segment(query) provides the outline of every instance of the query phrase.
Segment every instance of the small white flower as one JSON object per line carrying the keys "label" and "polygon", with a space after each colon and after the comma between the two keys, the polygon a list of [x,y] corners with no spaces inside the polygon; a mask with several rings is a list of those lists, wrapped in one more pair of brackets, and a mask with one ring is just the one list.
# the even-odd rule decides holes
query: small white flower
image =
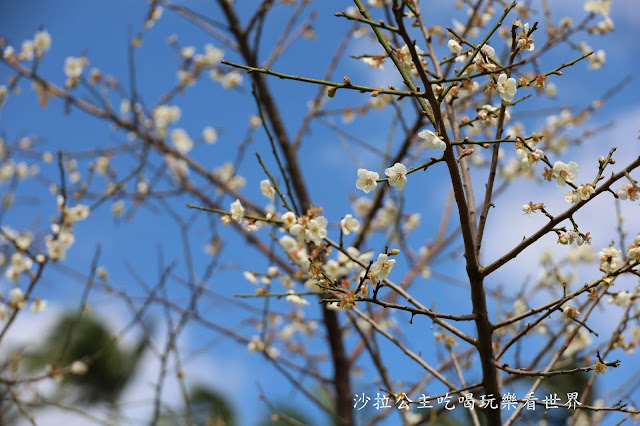
{"label": "small white flower", "polygon": [[580,311],[576,308],[572,306],[567,306],[562,308],[563,315],[568,318],[575,318],[580,316],[581,315]]}
{"label": "small white flower", "polygon": [[555,161],[553,168],[553,175],[556,179],[557,184],[560,188],[566,186],[566,182],[573,182],[577,177],[577,173],[578,167],[577,163],[572,161],[567,164],[560,161]]}
{"label": "small white flower", "polygon": [[187,133],[184,129],[176,129],[171,132],[171,139],[173,143],[177,150],[183,154],[185,154],[192,150],[193,146],[193,142]]}
{"label": "small white flower", "polygon": [[113,216],[116,217],[120,217],[124,213],[125,205],[123,201],[122,200],[118,200],[112,204],[111,211]]}
{"label": "small white flower", "polygon": [[447,44],[448,47],[451,52],[457,55],[460,55],[462,51],[462,48],[459,42],[455,40],[451,39],[450,39]]}
{"label": "small white flower", "polygon": [[621,251],[611,246],[602,249],[598,254],[599,259],[601,263],[601,266],[606,267],[610,266],[612,270],[617,268],[620,258]]}
{"label": "small white flower", "polygon": [[567,203],[573,204],[578,204],[581,200],[580,195],[579,195],[577,190],[572,190],[565,192],[564,197],[564,198]]}
{"label": "small white flower", "polygon": [[181,54],[184,59],[191,59],[195,53],[196,50],[194,46],[186,46],[181,49]]}
{"label": "small white flower", "polygon": [[204,55],[195,55],[195,61],[197,65],[204,67],[212,67],[218,64],[224,55],[224,51],[220,49],[216,48],[211,44],[205,44],[205,51]]}
{"label": "small white flower", "polygon": [[355,218],[353,218],[351,214],[347,214],[341,221],[340,223],[343,234],[348,235],[352,232],[357,232],[360,227],[360,222]]}
{"label": "small white flower", "polygon": [[295,305],[295,306],[302,307],[307,306],[310,304],[308,301],[301,297],[295,294],[294,293],[293,289],[288,291],[289,295],[286,297],[286,301],[291,303]]}
{"label": "small white flower", "polygon": [[51,45],[51,35],[45,30],[41,30],[36,33],[34,39],[35,48],[37,53],[40,54],[44,52],[49,50]]}
{"label": "small white flower", "polygon": [[328,224],[327,218],[320,216],[310,220],[307,224],[307,228],[304,237],[307,242],[311,241],[318,245],[327,235],[327,231],[326,228]]}
{"label": "small white flower", "polygon": [[429,149],[439,149],[442,151],[446,151],[446,145],[444,141],[438,136],[433,132],[429,130],[424,130],[418,133],[418,135],[420,138],[424,139],[426,143],[426,147]]}
{"label": "small white flower", "polygon": [[377,180],[379,179],[379,175],[377,172],[373,172],[362,168],[359,168],[357,172],[358,178],[356,184],[357,189],[360,189],[367,193],[376,188],[377,184]]}
{"label": "small white flower", "polygon": [[206,143],[212,144],[216,142],[218,137],[217,132],[214,128],[210,126],[206,126],[203,130],[202,135],[203,138]]}
{"label": "small white flower", "polygon": [[592,69],[595,70],[599,69],[605,64],[606,58],[606,52],[603,50],[598,50],[587,58],[589,61],[588,69]]}
{"label": "small white flower", "polygon": [[619,190],[616,192],[619,198],[624,200],[628,199],[631,201],[637,201],[640,196],[639,191],[632,184],[628,183],[621,183]]}
{"label": "small white flower", "polygon": [[383,63],[384,59],[383,58],[371,57],[363,57],[361,60],[371,68],[376,68],[376,67],[381,70],[383,70]]}
{"label": "small white flower", "polygon": [[264,344],[260,339],[258,336],[254,336],[249,342],[247,346],[248,346],[248,350],[253,353],[254,352],[256,352],[264,350]]}
{"label": "small white flower", "polygon": [[600,14],[604,16],[608,16],[610,11],[611,4],[611,0],[592,0],[585,3],[584,10],[590,13],[596,13]]}
{"label": "small white flower", "polygon": [[82,361],[78,360],[75,360],[70,366],[70,371],[72,374],[79,375],[83,375],[88,371],[88,367],[87,364]]}
{"label": "small white flower", "polygon": [[31,312],[35,313],[44,312],[46,309],[47,305],[47,301],[36,297],[33,302],[30,308]]}
{"label": "small white flower", "polygon": [[576,191],[582,201],[590,199],[591,195],[595,194],[595,189],[592,185],[586,184],[588,185],[582,185],[578,187]]}
{"label": "small white flower", "polygon": [[630,292],[626,291],[622,291],[614,295],[609,298],[608,303],[613,303],[617,305],[618,306],[625,307],[625,308],[630,306],[633,300],[633,296]]}
{"label": "small white flower", "polygon": [[501,73],[497,81],[497,90],[499,94],[503,101],[510,102],[512,101],[516,93],[517,89],[517,83],[515,79],[507,77],[506,73]]}
{"label": "small white flower", "polygon": [[370,272],[381,280],[387,278],[391,270],[395,264],[397,260],[389,259],[387,254],[381,253],[378,257],[376,262],[371,265]]}
{"label": "small white flower", "polygon": [[294,213],[289,211],[289,212],[284,213],[280,218],[283,223],[283,225],[285,229],[289,229],[294,225],[295,225],[297,220],[295,215]]}
{"label": "small white flower", "polygon": [[64,68],[65,75],[70,78],[75,78],[79,77],[82,73],[84,66],[84,59],[76,57],[67,57],[65,61]]}
{"label": "small white flower", "polygon": [[230,207],[231,215],[232,219],[233,219],[239,222],[243,220],[245,209],[237,198],[236,201],[232,202]]}
{"label": "small white flower", "polygon": [[243,274],[244,278],[251,283],[257,285],[259,284],[259,282],[256,275],[253,272],[249,271],[244,271]]}
{"label": "small white flower", "polygon": [[414,214],[410,214],[405,223],[403,228],[405,231],[409,231],[413,230],[418,227],[420,223],[421,215],[420,213],[412,213]]}
{"label": "small white flower", "polygon": [[389,185],[394,187],[400,191],[402,191],[407,182],[407,176],[406,178],[407,171],[406,167],[400,163],[396,163],[391,167],[386,169],[385,174],[388,178]]}
{"label": "small white flower", "polygon": [[271,184],[271,182],[267,179],[265,179],[260,182],[260,187],[262,194],[269,199],[272,203],[274,198],[275,193],[275,189]]}
{"label": "small white flower", "polygon": [[32,60],[34,56],[35,48],[33,41],[29,40],[25,40],[22,44],[22,50],[20,54],[20,58],[27,60]]}
{"label": "small white flower", "polygon": [[530,214],[534,211],[533,210],[531,206],[532,205],[526,204],[522,206],[522,210],[524,213],[525,214]]}

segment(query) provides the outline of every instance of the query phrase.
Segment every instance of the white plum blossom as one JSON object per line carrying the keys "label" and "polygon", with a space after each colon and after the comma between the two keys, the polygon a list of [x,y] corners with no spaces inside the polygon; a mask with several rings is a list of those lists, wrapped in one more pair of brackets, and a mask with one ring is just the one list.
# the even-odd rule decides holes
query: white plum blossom
{"label": "white plum blossom", "polygon": [[32,60],[34,56],[35,48],[33,41],[29,40],[25,40],[22,44],[22,49],[20,55],[21,58],[27,60]]}
{"label": "white plum blossom", "polygon": [[600,14],[604,16],[608,16],[610,11],[611,5],[611,0],[592,0],[585,3],[584,10],[590,13],[596,13]]}
{"label": "white plum blossom", "polygon": [[206,126],[203,130],[202,135],[203,138],[206,143],[211,144],[215,143],[216,142],[218,137],[217,132],[214,128],[210,126]]}
{"label": "white plum blossom", "polygon": [[194,144],[187,132],[183,129],[176,129],[171,132],[171,139],[173,143],[177,150],[183,154],[185,154],[192,150]]}
{"label": "white plum blossom", "polygon": [[320,216],[310,220],[307,224],[304,237],[307,242],[311,241],[318,245],[327,235],[327,231],[326,228],[328,224],[327,218]]}
{"label": "white plum blossom", "polygon": [[360,227],[360,222],[350,214],[347,214],[341,221],[340,223],[343,234],[348,235],[352,232],[357,232]]}
{"label": "white plum blossom", "polygon": [[262,194],[269,199],[272,203],[273,201],[276,190],[268,179],[265,179],[260,182],[260,187]]}
{"label": "white plum blossom", "polygon": [[459,42],[455,40],[451,39],[447,42],[447,46],[451,52],[457,55],[460,55],[462,51],[462,48]]}
{"label": "white plum blossom", "polygon": [[619,306],[624,307],[628,307],[632,304],[633,300],[633,296],[630,292],[626,291],[622,291],[610,297],[608,301],[609,304],[613,303]]}
{"label": "white plum blossom", "polygon": [[376,188],[379,177],[379,173],[360,168],[359,168],[357,172],[358,176],[356,183],[356,188],[362,190],[367,193]]}
{"label": "white plum blossom", "polygon": [[394,259],[389,259],[387,254],[381,253],[378,257],[375,263],[373,263],[370,269],[371,274],[372,274],[381,280],[387,278],[391,270],[396,262]]}
{"label": "white plum blossom", "polygon": [[517,83],[515,79],[507,77],[506,73],[501,73],[497,81],[497,87],[496,89],[500,96],[503,101],[510,102],[512,101],[516,93],[517,89]]}
{"label": "white plum blossom", "polygon": [[19,309],[25,308],[24,307],[26,303],[26,300],[24,292],[18,287],[14,287],[9,291],[10,301]]}
{"label": "white plum blossom", "polygon": [[573,182],[577,177],[577,173],[578,167],[577,163],[572,161],[567,164],[560,161],[555,161],[553,168],[553,177],[556,178],[557,185],[560,187],[564,187],[566,184],[566,182]]}
{"label": "white plum blossom", "polygon": [[580,196],[577,190],[572,190],[565,192],[564,197],[564,198],[567,203],[574,204],[579,203],[581,200]]}
{"label": "white plum blossom", "polygon": [[231,215],[232,219],[233,219],[239,222],[243,220],[245,209],[237,198],[231,205],[230,207]]}
{"label": "white plum blossom", "polygon": [[589,184],[579,186],[576,190],[581,200],[588,200],[595,193],[595,189],[593,185]]}
{"label": "white plum blossom", "polygon": [[442,151],[446,151],[446,145],[444,141],[438,136],[433,132],[429,130],[424,130],[420,132],[419,131],[418,136],[422,139],[424,139],[426,143],[426,147],[429,149],[439,149]]}
{"label": "white plum blossom", "polygon": [[70,78],[78,78],[82,73],[84,67],[84,63],[85,63],[83,58],[73,57],[67,57],[64,64],[64,71],[66,76]]}
{"label": "white plum blossom", "polygon": [[403,227],[404,231],[409,231],[413,230],[418,227],[420,223],[421,215],[420,213],[414,213],[409,215]]}
{"label": "white plum blossom", "polygon": [[295,305],[295,306],[302,307],[307,306],[310,304],[308,301],[301,297],[295,294],[293,290],[289,290],[288,293],[289,294],[286,298],[286,301],[291,303]]}
{"label": "white plum blossom", "polygon": [[289,211],[289,212],[284,213],[280,218],[283,223],[283,227],[286,229],[290,229],[294,224],[296,224],[297,219],[294,213]]}
{"label": "white plum blossom", "polygon": [[196,64],[201,67],[212,67],[216,65],[220,62],[224,55],[224,51],[221,49],[215,47],[211,44],[205,44],[205,53],[196,55],[194,58]]}
{"label": "white plum blossom", "polygon": [[47,306],[47,301],[39,298],[40,297],[36,297],[33,301],[30,308],[31,312],[36,313],[43,312],[46,310]]}
{"label": "white plum blossom", "polygon": [[175,106],[161,105],[153,110],[152,114],[153,124],[157,131],[163,135],[164,135],[164,132],[169,125],[175,122],[179,119],[181,115],[181,111],[179,107]]}
{"label": "white plum blossom", "polygon": [[75,375],[83,375],[87,373],[88,369],[88,367],[86,363],[82,361],[79,360],[73,361],[70,366],[70,372]]}
{"label": "white plum blossom", "polygon": [[407,168],[403,164],[399,163],[395,163],[392,167],[386,169],[385,174],[388,178],[389,185],[394,187],[400,191],[402,191],[407,182],[407,178],[406,176],[407,172]]}
{"label": "white plum blossom", "polygon": [[529,23],[525,23],[523,27],[522,33],[518,35],[517,44],[521,49],[525,49],[529,51],[533,51],[535,47],[532,36],[528,35],[529,31]]}
{"label": "white plum blossom", "polygon": [[[491,126],[496,127],[498,123],[498,115],[499,109],[491,105],[483,105],[478,111],[478,117],[482,122],[485,126]],[[505,109],[504,122],[505,123],[509,122],[511,117],[508,109]]]}
{"label": "white plum blossom", "polygon": [[572,306],[566,306],[561,308],[564,316],[567,318],[575,318],[580,316],[581,315],[580,311],[576,308]]}
{"label": "white plum blossom", "polygon": [[381,70],[384,70],[383,66],[384,58],[374,57],[363,57],[361,60],[371,68],[377,68]]}
{"label": "white plum blossom", "polygon": [[[584,327],[579,327],[578,332],[574,339],[572,339],[570,343],[564,352],[562,356],[570,358],[578,352],[586,348],[592,343],[592,339],[589,332]],[[572,334],[576,327],[572,325],[567,328],[567,334]]]}
{"label": "white plum blossom", "polygon": [[629,183],[621,183],[619,190],[616,192],[619,198],[624,200],[628,199],[631,201],[637,201],[640,197],[640,193],[635,186]]}
{"label": "white plum blossom", "polygon": [[34,39],[34,44],[37,54],[41,54],[50,49],[52,39],[50,34],[45,30],[41,30],[36,33]]}
{"label": "white plum blossom", "polygon": [[258,279],[255,273],[254,273],[250,271],[244,271],[243,274],[244,278],[251,283],[255,285],[258,285],[259,283]]}
{"label": "white plum blossom", "polygon": [[186,46],[181,49],[181,55],[183,58],[188,60],[192,58],[195,53],[196,50],[194,46]]}
{"label": "white plum blossom", "polygon": [[619,264],[621,251],[611,246],[602,249],[598,254],[599,259],[602,267],[610,266],[611,270],[616,269]]}

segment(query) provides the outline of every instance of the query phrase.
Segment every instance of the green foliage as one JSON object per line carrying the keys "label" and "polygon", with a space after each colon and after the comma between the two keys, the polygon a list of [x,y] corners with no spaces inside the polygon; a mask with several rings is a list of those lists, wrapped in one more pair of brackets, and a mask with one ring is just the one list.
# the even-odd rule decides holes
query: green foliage
{"label": "green foliage", "polygon": [[64,377],[63,387],[74,386],[77,390],[77,401],[92,404],[100,402],[115,403],[134,373],[136,367],[147,345],[146,339],[140,339],[133,349],[129,350],[124,349],[113,339],[114,335],[100,318],[89,315],[83,315],[78,319],[77,313],[71,313],[62,316],[54,326],[42,347],[35,352],[26,355],[28,366],[34,369],[50,365],[64,367],[77,360],[87,360],[88,370],[84,375],[69,374]]}
{"label": "green foliage", "polygon": [[222,394],[209,388],[202,386],[195,386],[190,393],[190,406],[192,414],[193,423],[200,425],[231,426],[235,424],[235,417],[233,412],[231,406]]}

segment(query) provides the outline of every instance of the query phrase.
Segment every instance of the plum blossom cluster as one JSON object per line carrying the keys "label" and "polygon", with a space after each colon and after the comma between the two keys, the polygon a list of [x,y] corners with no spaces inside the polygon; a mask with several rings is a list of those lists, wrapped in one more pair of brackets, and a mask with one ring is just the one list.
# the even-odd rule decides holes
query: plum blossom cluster
{"label": "plum blossom cluster", "polygon": [[[300,241],[311,242],[318,245],[327,235],[327,230],[328,220],[323,216],[308,215],[297,217],[294,222],[288,229],[291,235],[295,237]],[[294,215],[291,211],[284,214],[289,216],[288,218],[282,219],[285,224],[291,223],[293,221],[290,215]]]}
{"label": "plum blossom cluster", "polygon": [[590,199],[595,192],[595,185],[590,183],[578,186],[575,190],[572,190],[565,192],[564,197],[565,201],[571,204],[574,204]]}
{"label": "plum blossom cluster", "polygon": [[[484,126],[491,127],[497,127],[498,123],[499,115],[499,107],[493,106],[488,104],[483,106],[478,109],[477,114],[478,118]],[[511,118],[510,112],[505,109],[504,122],[505,123],[509,122]]]}
{"label": "plum blossom cluster", "polygon": [[41,58],[44,53],[51,49],[52,38],[49,32],[43,29],[36,32],[32,40],[24,40],[21,46],[21,50],[18,54],[12,45],[5,45],[2,51],[3,59],[10,61],[16,60],[21,61],[30,61],[36,58]]}
{"label": "plum blossom cluster", "polygon": [[638,234],[635,240],[632,244],[628,246],[628,250],[627,254],[630,261],[635,262],[640,262],[640,234]]}
{"label": "plum blossom cluster", "polygon": [[[62,211],[62,220],[60,224],[52,224],[51,229],[53,233],[46,237],[47,254],[50,259],[54,261],[65,259],[67,250],[71,247],[75,240],[73,235],[72,228],[77,222],[87,219],[90,214],[90,210],[88,206],[79,204],[73,207],[64,207]],[[64,201],[63,196],[58,196],[58,207],[62,208]]]}
{"label": "plum blossom cluster", "polygon": [[530,138],[527,145],[521,138],[517,138],[514,146],[516,149],[516,154],[520,160],[521,169],[526,170],[530,168],[532,164],[536,163],[545,157],[544,152],[540,149],[536,148],[537,144],[541,139],[534,133],[531,139]]}
{"label": "plum blossom cluster", "polygon": [[[417,69],[411,56],[411,52],[406,44],[396,51],[396,56],[405,67],[410,70],[413,75],[418,75]],[[414,45],[415,50],[417,55],[421,57],[424,53],[420,47],[416,45]],[[421,60],[423,66],[425,62]]]}
{"label": "plum blossom cluster", "polygon": [[558,239],[559,244],[567,245],[575,243],[579,246],[581,246],[585,243],[590,244],[591,240],[590,233],[584,234],[575,229],[567,231],[565,234],[559,234]]}
{"label": "plum blossom cluster", "polygon": [[621,260],[620,255],[621,255],[621,251],[612,246],[609,246],[604,248],[597,254],[600,262],[600,269],[605,272],[616,270],[621,264]]}

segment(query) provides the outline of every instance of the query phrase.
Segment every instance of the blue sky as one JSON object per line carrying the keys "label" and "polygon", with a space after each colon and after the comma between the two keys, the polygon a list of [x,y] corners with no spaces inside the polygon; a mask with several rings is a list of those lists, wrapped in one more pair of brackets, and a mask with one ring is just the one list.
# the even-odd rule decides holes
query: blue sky
{"label": "blue sky", "polygon": [[[138,33],[148,10],[145,1],[117,0],[107,2],[27,0],[3,0],[0,4],[0,36],[17,47],[43,26],[54,37],[52,46],[38,72],[61,85],[65,81],[62,65],[67,56],[87,55],[92,65],[117,78],[127,87],[127,40],[129,32]],[[171,217],[162,209],[138,209],[132,221],[114,221],[107,202],[76,228],[76,242],[64,264],[82,272],[87,272],[97,244],[102,245],[100,264],[109,269],[111,284],[139,297],[145,293],[125,266],[126,262],[152,286],[158,278],[158,250],[168,263],[176,258],[180,263],[175,272],[180,278],[186,275],[181,237]],[[254,422],[266,409],[257,398],[257,382],[265,389],[272,402],[287,401],[304,409],[317,421],[323,416],[257,355],[249,354],[245,346],[221,338],[201,325],[193,325],[179,340],[185,354],[195,354],[184,367],[193,383],[200,379],[228,393],[243,424]],[[109,124],[74,109],[69,115],[57,100],[41,109],[28,83],[21,83],[22,95],[12,96],[0,111],[0,134],[9,142],[25,136],[37,137],[37,151],[81,151],[124,144],[127,134],[111,130]],[[637,68],[640,48],[637,44],[639,11],[631,0],[614,3],[611,14],[616,30],[604,39],[581,35],[574,39],[607,51],[607,65],[598,72],[588,71],[584,62],[565,70],[564,77],[552,79],[558,87],[558,98],[553,103],[536,96],[513,109],[514,115],[556,104],[575,110],[589,104]],[[315,122],[305,138],[299,154],[314,204],[323,206],[331,224],[330,237],[338,239],[337,223],[344,214],[351,213],[349,198],[363,196],[355,190],[356,168],[363,167],[383,173],[385,166],[376,155],[351,144],[356,161],[346,154],[335,132]],[[257,113],[246,79],[239,89],[229,92],[206,77],[175,99],[183,111],[178,125],[196,137],[207,124],[220,130],[217,144],[197,146],[192,154],[211,170],[235,158],[239,143],[245,138],[249,117]],[[195,46],[200,53],[205,43],[221,44],[167,10],[161,20],[151,29],[136,53],[138,91],[149,106],[157,103],[166,89],[174,84],[180,59],[166,39],[176,33],[180,46]],[[638,155],[639,104],[640,82],[636,78],[581,129],[596,128],[615,120],[615,126],[554,159],[578,162],[588,177],[596,158],[617,145],[619,166]],[[540,219],[522,215],[519,206],[536,199],[560,211],[565,208],[561,188],[522,180],[499,199],[488,223],[484,260],[487,264],[534,230]],[[304,16],[317,9],[315,41],[297,40],[272,67],[278,71],[320,78],[350,23],[332,15],[346,8],[351,2],[328,1],[311,4]],[[444,167],[410,180],[404,193],[407,211],[422,213],[421,225],[409,242],[415,249],[433,237],[437,229],[440,207],[445,203],[448,191]],[[264,270],[269,263],[224,228],[225,248],[220,267],[209,284],[209,289],[227,295],[254,292],[255,287],[241,277],[244,269]],[[54,198],[48,194],[47,182],[32,180],[21,184],[19,193],[26,195],[6,216],[3,225],[43,233],[56,213]],[[290,135],[294,135],[318,87],[273,78],[268,81],[285,118]],[[83,283],[67,278],[56,267],[40,282],[37,294],[49,300],[51,312],[39,315],[50,319],[64,307],[78,307]],[[443,310],[463,313],[471,310],[466,290],[435,279],[418,281],[415,295]],[[518,293],[510,286],[515,275],[518,285],[526,274],[537,276],[537,257],[544,246],[561,251],[549,237],[493,275],[489,286],[504,286],[508,295]],[[253,156],[254,151],[267,158],[271,150],[261,128],[256,130],[239,171],[248,181],[242,193],[265,205],[258,184],[265,176]],[[249,338],[257,332],[240,310],[221,300],[205,297],[200,303],[200,314]],[[211,233],[206,215],[186,210],[184,204],[196,201],[187,197],[171,198],[171,207],[185,218],[198,215],[190,234],[196,272],[203,273],[209,260],[203,249]],[[384,148],[391,121],[388,109],[344,125],[337,115],[335,123],[373,145]],[[371,70],[360,61],[344,58],[332,78],[339,81],[346,74],[356,83],[401,86],[388,61],[383,72]],[[417,318],[410,327],[407,315],[393,315],[403,330],[403,338],[435,365],[439,353],[432,348],[430,322]],[[593,233],[595,251],[607,245],[615,222],[608,200],[600,200],[582,220]],[[130,313],[116,299],[97,290],[91,293],[90,304],[117,328],[124,326]],[[265,28],[263,60],[292,10],[290,6],[277,6]],[[391,373],[409,381],[419,370],[383,340]],[[152,358],[125,397],[150,393],[157,374]],[[428,15],[433,24],[450,25],[453,17],[462,20],[465,12],[453,9],[448,2]],[[580,55],[564,47],[552,50],[539,66],[545,71]],[[355,92],[341,91],[326,104],[337,107],[365,104],[370,98]],[[556,21],[569,13],[577,22],[584,14],[581,1],[567,1],[557,5]],[[432,269],[452,277],[463,278],[463,264],[457,259],[446,259]],[[381,53],[381,48],[365,39],[351,40],[345,54]],[[630,236],[640,231],[636,205],[623,205]],[[353,392],[375,394],[374,376],[368,375],[354,381]],[[211,16],[220,16],[213,2],[193,1],[180,3]],[[184,303],[187,293],[177,278],[169,286],[171,298]],[[33,330],[37,317],[27,312],[16,325],[17,330]],[[535,131],[545,122],[545,116],[533,116],[522,120],[527,131]],[[166,401],[179,405],[179,393],[174,379],[167,387]],[[42,175],[57,180],[56,164],[41,164]],[[117,160],[113,165],[122,172],[131,167],[131,160]],[[580,271],[584,281],[598,276],[594,267]],[[306,318],[320,318],[320,311],[315,306],[305,309]],[[375,237],[368,248],[380,251],[385,239]],[[0,85],[12,74],[4,64],[0,68]],[[606,380],[615,383],[624,372],[607,373]],[[289,308],[282,299],[271,306],[281,312]],[[399,279],[407,265],[401,261],[393,274]],[[400,103],[411,122],[412,113],[407,100]],[[84,178],[87,172],[88,159],[78,161]],[[158,325],[158,344],[162,348],[164,325]],[[606,330],[608,310],[597,315]],[[254,6],[254,1],[237,1],[238,8]],[[225,59],[239,61],[236,53],[226,50]],[[5,294],[11,285],[3,278],[0,289]],[[433,394],[443,389],[434,385],[424,391]],[[104,189],[104,181],[96,179],[94,189]],[[54,424],[49,412],[41,424]],[[397,134],[391,138],[395,147],[400,143]],[[310,344],[310,350],[321,348],[317,341]],[[369,368],[369,360],[363,357],[361,366]],[[485,183],[478,179],[477,194]],[[261,301],[251,301],[252,306],[261,307]],[[162,310],[151,313],[161,319]],[[501,46],[497,36],[491,44]],[[156,155],[154,164],[163,165]]]}

